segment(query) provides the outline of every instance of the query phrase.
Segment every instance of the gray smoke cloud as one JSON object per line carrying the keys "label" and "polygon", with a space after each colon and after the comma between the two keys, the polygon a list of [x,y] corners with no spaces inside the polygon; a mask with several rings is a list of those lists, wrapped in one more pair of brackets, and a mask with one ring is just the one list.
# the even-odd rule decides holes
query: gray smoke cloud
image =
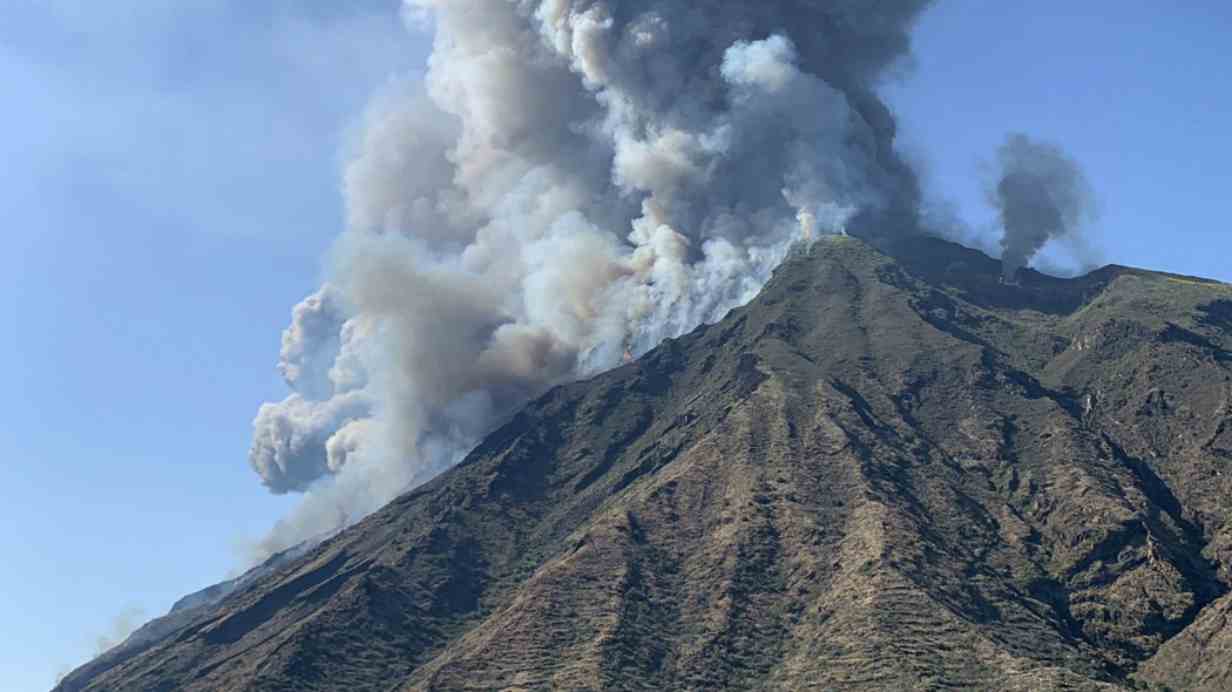
{"label": "gray smoke cloud", "polygon": [[895,121],[874,92],[880,78],[908,54],[910,27],[930,1],[533,0],[407,0],[407,15],[434,31],[434,49],[423,82],[395,84],[373,100],[343,171],[348,226],[336,245],[330,284],[298,306],[283,341],[280,367],[294,394],[260,409],[249,461],[272,492],[308,492],[304,502],[257,548],[258,557],[357,518],[454,463],[515,408],[557,384],[617,365],[627,349],[637,355],[751,300],[792,246],[827,233],[903,232],[914,227],[919,194],[913,173],[894,151]]}
{"label": "gray smoke cloud", "polygon": [[278,368],[293,393],[281,402],[262,404],[254,421],[254,438],[248,459],[267,487],[275,493],[306,492],[317,479],[341,470],[353,446],[350,442],[371,415],[376,404],[367,390],[367,373],[358,352],[368,335],[363,328],[367,320],[346,318],[343,297],[334,286],[327,284],[292,308],[292,324],[283,333]]}
{"label": "gray smoke cloud", "polygon": [[1006,278],[1012,280],[1051,239],[1067,239],[1080,254],[1090,254],[1080,235],[1083,225],[1095,217],[1092,189],[1078,164],[1056,145],[1032,139],[1022,134],[1011,134],[998,151],[999,179],[990,197],[999,212],[1004,233],[1001,241],[1003,270]]}

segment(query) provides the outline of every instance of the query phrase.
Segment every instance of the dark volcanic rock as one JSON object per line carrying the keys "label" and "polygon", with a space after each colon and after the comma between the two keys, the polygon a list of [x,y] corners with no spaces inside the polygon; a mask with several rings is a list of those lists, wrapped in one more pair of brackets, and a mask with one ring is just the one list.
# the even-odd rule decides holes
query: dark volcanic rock
{"label": "dark volcanic rock", "polygon": [[1232,288],[1215,282],[1114,267],[1068,281],[1024,271],[1019,285],[1001,284],[999,263],[972,251],[929,238],[905,241],[884,254],[857,240],[837,237],[789,259],[755,302],[614,372],[549,392],[484,441],[463,464],[290,563],[234,592],[164,638],[92,675],[74,674],[75,689],[94,690],[887,689],[1231,689],[1232,502]]}

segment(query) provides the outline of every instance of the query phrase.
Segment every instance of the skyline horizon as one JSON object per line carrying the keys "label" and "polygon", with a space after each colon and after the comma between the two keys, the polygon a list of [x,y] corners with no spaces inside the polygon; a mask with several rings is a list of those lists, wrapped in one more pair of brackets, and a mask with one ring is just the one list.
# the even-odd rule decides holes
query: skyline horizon
{"label": "skyline horizon", "polygon": [[[29,635],[0,637],[15,660],[0,659],[0,677],[28,688],[83,663],[99,643],[160,614],[177,599],[240,573],[243,553],[298,507],[301,495],[267,493],[244,460],[257,405],[290,392],[274,366],[292,306],[331,274],[337,234],[346,225],[341,168],[362,132],[364,114],[383,93],[423,76],[431,38],[420,25],[407,25],[398,0],[366,0],[349,9],[294,7],[271,0],[269,5],[210,7],[23,8],[3,36],[15,39],[0,51],[0,75],[11,75],[27,108],[14,113],[0,148],[13,161],[0,202],[14,229],[3,316],[13,328],[3,355],[18,394],[4,408],[3,440],[9,461],[0,468],[0,493],[11,527],[0,546],[23,567],[0,582],[8,593],[37,590],[31,599],[0,607],[0,614]],[[972,0],[942,1],[927,11],[913,35],[913,65],[880,88],[900,119],[898,145],[922,176],[929,213],[961,223],[967,246],[986,253],[997,248],[985,168],[1006,135],[1020,130],[1063,145],[1087,170],[1102,213],[1084,241],[1100,263],[1232,283],[1225,191],[1232,176],[1218,164],[1232,154],[1232,143],[1220,143],[1222,120],[1232,109],[1232,89],[1219,90],[1222,29],[1232,27],[1232,10],[1220,6],[1187,8],[1161,19],[1146,10],[1124,9],[1122,34],[1103,37],[1103,53],[1087,43],[1106,17],[1097,9],[1075,10],[1054,0],[1032,8],[987,8]],[[1069,247],[1053,242],[1035,261],[1046,269],[1073,268]],[[233,44],[194,55],[175,42],[198,32]],[[1131,52],[1146,36],[1166,42],[1153,56]],[[1056,46],[1046,57],[1027,53],[1043,36]],[[76,31],[90,38],[68,52],[60,40]]]}

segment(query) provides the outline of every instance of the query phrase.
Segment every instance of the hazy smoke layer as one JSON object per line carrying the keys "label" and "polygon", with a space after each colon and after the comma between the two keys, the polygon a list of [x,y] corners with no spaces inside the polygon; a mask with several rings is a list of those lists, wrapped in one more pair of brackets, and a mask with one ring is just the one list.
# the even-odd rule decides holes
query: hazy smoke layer
{"label": "hazy smoke layer", "polygon": [[144,621],[144,613],[141,608],[133,606],[125,609],[122,613],[116,616],[109,624],[106,632],[96,637],[95,642],[95,656],[100,655],[124,642]]}
{"label": "hazy smoke layer", "polygon": [[1082,224],[1094,216],[1093,198],[1090,186],[1078,165],[1057,146],[1034,140],[1022,134],[1012,134],[998,151],[1000,169],[998,183],[991,198],[999,211],[1004,231],[1002,239],[1002,261],[1006,279],[1013,279],[1051,239],[1066,237],[1077,240]]}
{"label": "hazy smoke layer", "polygon": [[510,412],[553,385],[617,364],[627,349],[637,354],[751,299],[794,242],[844,230],[861,234],[913,225],[918,193],[914,177],[893,151],[894,119],[872,90],[880,76],[909,50],[909,28],[929,0],[843,1],[623,0],[409,0],[408,11],[435,28],[434,50],[425,83],[392,88],[374,101],[344,175],[349,225],[338,244],[333,282],[298,306],[283,340],[281,370],[296,394],[259,412],[250,462],[273,492],[309,491],[305,502],[263,546],[272,551],[356,518],[451,464]]}

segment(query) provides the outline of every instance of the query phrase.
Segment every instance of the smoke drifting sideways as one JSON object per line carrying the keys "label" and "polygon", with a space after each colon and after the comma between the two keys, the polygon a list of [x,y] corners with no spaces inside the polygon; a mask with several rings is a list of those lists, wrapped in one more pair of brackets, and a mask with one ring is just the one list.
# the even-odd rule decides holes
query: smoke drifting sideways
{"label": "smoke drifting sideways", "polygon": [[373,99],[343,175],[348,225],[335,246],[329,284],[297,306],[283,341],[280,367],[294,394],[259,409],[249,461],[272,493],[306,492],[305,500],[255,551],[255,559],[353,521],[456,462],[503,418],[552,386],[606,369],[750,301],[795,243],[838,231],[867,236],[913,230],[919,194],[913,173],[894,151],[895,120],[874,91],[880,79],[909,53],[911,26],[931,0],[882,0],[864,3],[806,0],[407,0],[407,16],[432,26],[435,44],[423,82],[394,85]]}
{"label": "smoke drifting sideways", "polygon": [[121,644],[144,622],[145,616],[144,612],[140,607],[132,606],[127,608],[118,615],[109,623],[107,631],[95,638],[95,656],[99,656]]}
{"label": "smoke drifting sideways", "polygon": [[1068,239],[1077,247],[1082,247],[1081,234],[1083,226],[1094,219],[1096,214],[1092,189],[1078,164],[1056,145],[1032,139],[1022,134],[1011,134],[998,151],[999,175],[995,189],[991,191],[990,198],[999,213],[1003,231],[1001,244],[1004,280],[1013,281],[1019,272],[1053,239]]}

